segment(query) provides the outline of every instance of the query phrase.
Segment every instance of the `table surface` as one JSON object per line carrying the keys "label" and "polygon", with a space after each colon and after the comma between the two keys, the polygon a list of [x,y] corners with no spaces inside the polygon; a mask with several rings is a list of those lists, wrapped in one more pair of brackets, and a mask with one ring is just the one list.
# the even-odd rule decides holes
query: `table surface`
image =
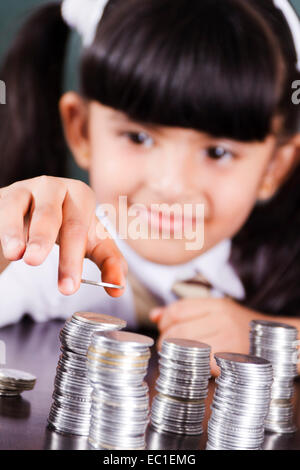
{"label": "table surface", "polygon": [[[47,429],[47,419],[52,400],[53,386],[57,363],[60,353],[59,332],[64,322],[59,321],[37,324],[28,319],[24,319],[23,321],[15,325],[0,329],[0,339],[6,343],[6,367],[20,369],[36,375],[38,379],[34,390],[23,393],[21,398],[0,398],[0,450],[41,450],[45,449],[62,450],[82,450],[87,449],[87,438],[83,437],[62,435]],[[149,427],[147,431],[147,450],[200,450],[205,448],[207,436],[205,431],[201,437],[186,437],[173,434],[164,434],[156,432]],[[291,450],[300,450],[300,430],[294,434],[288,435],[266,434],[264,449]],[[155,395],[155,381],[158,375],[157,356],[154,349],[150,363],[149,372],[147,378],[150,390],[150,400]],[[300,383],[298,380],[295,385],[295,421],[300,428],[300,413],[298,396],[300,396]],[[214,384],[211,380],[207,402],[207,410],[204,425],[206,431],[214,389]]]}

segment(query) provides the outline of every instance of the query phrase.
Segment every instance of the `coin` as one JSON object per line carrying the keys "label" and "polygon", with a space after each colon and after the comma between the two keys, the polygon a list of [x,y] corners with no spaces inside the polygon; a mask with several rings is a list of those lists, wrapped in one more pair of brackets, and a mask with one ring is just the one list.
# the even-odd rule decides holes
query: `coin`
{"label": "coin", "polygon": [[73,318],[81,322],[96,325],[110,325],[115,326],[121,329],[126,327],[126,321],[123,320],[116,317],[110,316],[105,314],[89,312],[78,312],[73,315]]}
{"label": "coin", "polygon": [[117,289],[124,289],[124,286],[117,285],[109,283],[99,282],[92,281],[83,279],[81,279],[81,283],[90,285],[94,286],[105,287]]}

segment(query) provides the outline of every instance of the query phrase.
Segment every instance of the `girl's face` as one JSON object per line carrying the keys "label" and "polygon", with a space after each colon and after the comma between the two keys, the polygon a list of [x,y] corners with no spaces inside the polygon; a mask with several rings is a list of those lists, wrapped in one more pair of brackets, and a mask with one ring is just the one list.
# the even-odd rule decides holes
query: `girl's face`
{"label": "girl's face", "polygon": [[[178,239],[171,233],[171,239],[150,239],[135,239],[127,238],[127,242],[137,253],[151,261],[163,264],[172,264],[185,263],[211,248],[223,239],[233,237],[245,223],[258,199],[272,160],[275,147],[275,138],[271,135],[262,143],[246,143],[217,138],[194,130],[143,125],[132,121],[124,114],[93,101],[89,106],[88,134],[89,144],[89,164],[90,184],[96,194],[98,202],[112,204],[119,215],[119,196],[127,196],[128,208],[134,204],[141,204],[150,210],[151,204],[176,204],[183,209],[185,204],[192,204],[194,208],[199,203],[204,204],[204,246],[197,250],[186,250],[188,241],[184,236]],[[171,224],[175,231],[180,227],[184,235],[183,219],[175,214]],[[147,217],[147,212],[142,211],[139,217]],[[132,221],[134,216],[128,216],[128,226]],[[159,221],[153,225],[159,228]]]}

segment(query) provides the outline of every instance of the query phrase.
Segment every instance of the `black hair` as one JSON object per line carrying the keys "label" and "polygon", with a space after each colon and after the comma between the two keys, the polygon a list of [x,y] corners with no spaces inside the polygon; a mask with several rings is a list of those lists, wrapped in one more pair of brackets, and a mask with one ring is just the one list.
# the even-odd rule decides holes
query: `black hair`
{"label": "black hair", "polygon": [[[123,111],[133,119],[145,122],[196,129],[220,137],[226,137],[243,141],[263,140],[271,131],[274,114],[286,116],[286,128],[291,132],[295,131],[294,107],[290,99],[286,99],[289,92],[290,75],[286,70],[278,40],[260,15],[243,0],[175,0],[126,0],[111,0],[102,21],[99,25],[95,41],[84,55],[81,70],[82,91],[89,98]],[[289,51],[291,64],[296,61],[295,51]],[[286,35],[291,40],[289,31],[285,31],[284,40]]]}
{"label": "black hair", "polygon": [[0,72],[0,77],[6,84],[6,105],[0,105],[0,138],[1,160],[0,187],[6,186],[14,182],[44,174],[55,176],[66,176],[67,147],[63,137],[63,132],[60,119],[58,103],[62,90],[64,59],[69,29],[63,21],[61,17],[59,4],[55,3],[43,7],[37,10],[24,25],[8,53]]}
{"label": "black hair", "polygon": [[[281,117],[281,136],[288,138],[297,133],[299,124],[299,108],[291,101],[291,83],[300,78],[296,65],[296,53],[291,32],[284,16],[271,0],[109,0],[92,45],[84,50],[80,65],[80,85],[83,96],[124,112],[134,120],[147,123],[196,129],[220,137],[225,137],[245,142],[262,141],[273,131],[274,117]],[[24,28],[8,56],[2,74],[8,85],[8,106],[0,108],[1,120],[6,122],[0,131],[1,165],[6,169],[1,181],[3,185],[29,175],[46,173],[56,176],[63,172],[65,145],[59,119],[57,103],[61,92],[61,74],[68,29],[61,17],[59,4],[55,3],[39,10]],[[300,277],[299,207],[300,167],[298,166],[274,198],[262,206],[257,206],[240,232],[234,237],[231,261],[244,284],[246,291],[245,305],[269,314],[297,315],[300,296],[296,283]],[[15,143],[7,138],[16,135]]]}

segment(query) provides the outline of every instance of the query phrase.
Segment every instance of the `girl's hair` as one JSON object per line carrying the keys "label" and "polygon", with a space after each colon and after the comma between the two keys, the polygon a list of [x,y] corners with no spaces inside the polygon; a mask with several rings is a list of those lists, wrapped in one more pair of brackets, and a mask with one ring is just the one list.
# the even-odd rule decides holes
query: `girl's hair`
{"label": "girl's hair", "polygon": [[0,188],[16,181],[31,178],[45,173],[54,176],[65,176],[67,155],[67,148],[64,141],[58,106],[58,101],[62,91],[62,76],[65,51],[69,29],[61,19],[59,4],[51,4],[39,9],[22,28],[8,54],[0,71],[0,78],[5,81],[7,94],[6,99],[7,105],[0,105],[0,141],[1,157]]}
{"label": "girl's hair", "polygon": [[[162,125],[191,128],[220,137],[225,137],[246,142],[264,140],[273,130],[274,117],[280,117],[282,122],[281,137],[289,138],[298,132],[299,110],[291,101],[291,83],[300,78],[296,68],[296,53],[291,32],[283,13],[273,5],[273,0],[109,0],[92,45],[84,50],[80,66],[81,90],[83,96],[124,112],[134,120]],[[16,180],[44,173],[60,175],[64,172],[65,146],[61,129],[57,103],[61,92],[61,74],[68,29],[63,22],[60,12],[60,4],[56,3],[43,8],[26,24],[7,58],[2,75],[7,82],[8,105],[0,107],[1,117],[0,142],[3,173],[0,182],[1,187]],[[299,202],[300,169],[298,166],[271,202],[255,208],[247,223],[233,241],[232,261],[246,288],[246,305],[266,313],[296,315],[300,297],[296,282],[300,279]]]}

